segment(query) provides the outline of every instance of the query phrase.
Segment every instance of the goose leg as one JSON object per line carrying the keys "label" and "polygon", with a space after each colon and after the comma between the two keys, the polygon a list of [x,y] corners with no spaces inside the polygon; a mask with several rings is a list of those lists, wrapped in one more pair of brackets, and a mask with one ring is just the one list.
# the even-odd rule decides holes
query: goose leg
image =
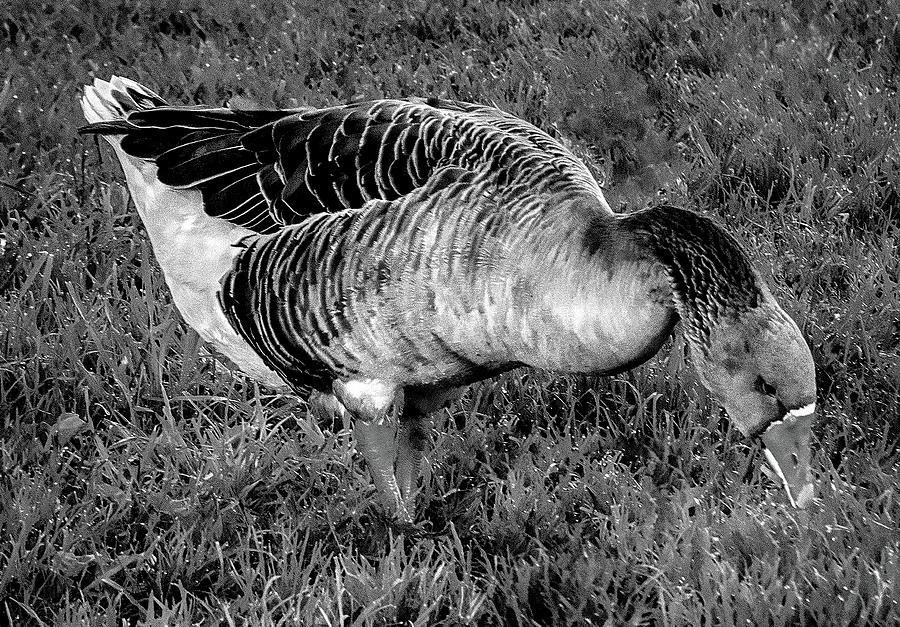
{"label": "goose leg", "polygon": [[333,388],[336,396],[353,418],[353,434],[358,450],[366,461],[378,492],[388,513],[404,524],[412,524],[412,517],[402,497],[395,474],[394,466],[397,453],[397,417],[402,410],[402,392],[378,381],[335,381]]}
{"label": "goose leg", "polygon": [[377,489],[388,513],[396,517],[399,522],[408,524],[412,522],[412,517],[403,498],[395,475],[394,464],[397,447],[396,439],[397,429],[395,424],[381,424],[359,420],[355,422],[353,430],[358,449],[366,461]]}
{"label": "goose leg", "polygon": [[406,412],[402,417],[399,425],[397,441],[396,472],[398,485],[401,496],[408,511],[414,511],[416,490],[424,453],[430,439],[430,422],[427,415],[417,412]]}

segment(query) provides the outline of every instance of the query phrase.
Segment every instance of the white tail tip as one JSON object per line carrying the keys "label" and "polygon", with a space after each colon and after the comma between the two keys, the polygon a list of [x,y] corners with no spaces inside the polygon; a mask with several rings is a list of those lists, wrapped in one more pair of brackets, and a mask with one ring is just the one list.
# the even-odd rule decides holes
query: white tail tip
{"label": "white tail tip", "polygon": [[90,123],[110,121],[121,119],[133,111],[166,105],[165,101],[158,95],[149,89],[130,79],[113,75],[108,82],[96,77],[93,84],[85,86],[84,95],[81,100],[81,104],[86,120]]}

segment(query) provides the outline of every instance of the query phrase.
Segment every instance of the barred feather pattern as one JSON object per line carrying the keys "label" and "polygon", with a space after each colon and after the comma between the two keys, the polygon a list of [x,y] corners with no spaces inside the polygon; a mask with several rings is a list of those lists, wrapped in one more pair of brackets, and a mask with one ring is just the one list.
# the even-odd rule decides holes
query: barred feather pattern
{"label": "barred feather pattern", "polygon": [[[300,224],[248,243],[223,283],[222,305],[230,321],[274,370],[293,386],[311,385],[327,391],[333,378],[377,377],[407,386],[462,385],[518,365],[536,337],[547,308],[535,296],[553,276],[542,263],[549,261],[564,269],[576,262],[563,243],[572,236],[561,224],[571,205],[584,201],[578,193],[555,194],[551,210],[541,196],[526,196],[522,202],[511,203],[488,175],[445,166],[420,190],[396,201],[372,200],[364,209],[317,215]],[[519,316],[532,317],[529,329]],[[560,359],[566,348],[563,343],[556,349]]]}
{"label": "barred feather pattern", "polygon": [[206,213],[260,233],[271,233],[318,213],[358,208],[373,200],[395,200],[423,186],[437,169],[450,166],[492,173],[497,185],[521,186],[536,191],[582,190],[608,209],[599,187],[583,163],[540,129],[491,107],[432,98],[427,100],[380,100],[316,110],[246,111],[206,108],[160,106],[159,101],[145,102],[146,108],[129,111],[122,122],[87,125],[81,131],[124,135],[121,145],[126,154],[156,163],[160,181],[175,188],[201,189]]}

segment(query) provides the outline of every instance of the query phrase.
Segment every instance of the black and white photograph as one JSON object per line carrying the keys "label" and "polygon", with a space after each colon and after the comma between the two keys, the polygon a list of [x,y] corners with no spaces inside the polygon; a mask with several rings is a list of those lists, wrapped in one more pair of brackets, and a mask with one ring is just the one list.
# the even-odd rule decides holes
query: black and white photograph
{"label": "black and white photograph", "polygon": [[58,2],[12,0],[0,9],[0,626],[309,626],[313,627],[552,626],[900,626],[900,2],[893,0],[114,0]]}

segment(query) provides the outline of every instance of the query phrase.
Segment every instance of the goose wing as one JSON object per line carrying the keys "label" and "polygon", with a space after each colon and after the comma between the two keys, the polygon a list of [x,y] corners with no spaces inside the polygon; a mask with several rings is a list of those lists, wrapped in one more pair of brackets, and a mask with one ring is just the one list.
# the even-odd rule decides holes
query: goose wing
{"label": "goose wing", "polygon": [[531,148],[522,152],[543,154],[543,159],[530,167],[530,176],[536,180],[547,179],[571,191],[580,191],[589,196],[596,198],[604,209],[612,213],[603,195],[601,187],[583,161],[576,156],[558,140],[536,126],[525,121],[496,107],[445,100],[432,99],[436,106],[447,107],[458,107],[466,112],[480,124],[493,128]]}
{"label": "goose wing", "polygon": [[173,107],[157,97],[138,99],[122,120],[86,125],[81,132],[122,135],[121,149],[128,155],[155,162],[160,182],[176,188],[200,189],[205,213],[260,233],[271,233],[319,213],[358,208],[373,200],[394,200],[424,187],[439,168],[450,167],[489,172],[498,186],[515,186],[521,196],[539,191],[577,190],[603,201],[601,190],[583,163],[558,142],[538,128],[491,107],[445,100],[378,100],[315,110],[240,110],[200,107]]}
{"label": "goose wing", "polygon": [[[481,225],[483,232],[492,228],[489,220],[477,220],[479,205],[490,204],[474,174],[460,168],[442,166],[425,186],[397,200],[371,200],[364,210],[317,214],[297,225],[284,228],[276,235],[244,240],[231,272],[223,278],[219,299],[228,321],[274,371],[295,388],[310,386],[327,391],[335,376],[346,379],[377,377],[393,381],[426,378],[434,379],[475,366],[448,351],[446,345],[437,345],[430,327],[436,317],[432,280],[444,263],[453,264],[460,274],[474,272],[473,265],[488,261],[475,255],[449,254],[452,249],[462,250],[459,239],[466,237],[457,226]],[[425,244],[434,224],[447,225],[443,240]],[[451,209],[461,208],[453,221],[447,219]]]}

